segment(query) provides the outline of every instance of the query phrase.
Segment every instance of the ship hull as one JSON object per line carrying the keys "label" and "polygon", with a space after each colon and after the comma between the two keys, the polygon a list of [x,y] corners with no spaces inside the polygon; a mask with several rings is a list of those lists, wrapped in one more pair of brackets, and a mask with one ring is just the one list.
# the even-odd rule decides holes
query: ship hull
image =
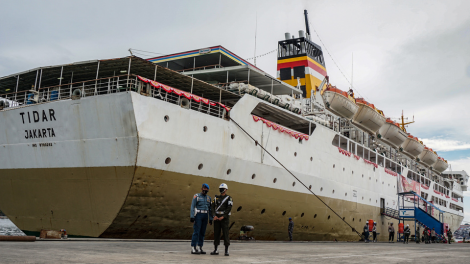
{"label": "ship hull", "polygon": [[[397,208],[397,178],[359,159],[341,154],[332,143],[336,133],[319,125],[301,145],[294,137],[269,128],[260,122],[254,122],[251,113],[261,100],[246,94],[231,110],[231,117],[279,160],[341,217],[337,216],[280,166],[276,161],[263,151],[233,122],[131,92],[63,101],[17,109],[2,112],[1,126],[5,132],[0,134],[0,155],[7,158],[0,160],[0,208],[19,228],[29,233],[36,233],[43,229],[66,229],[71,236],[126,238],[169,238],[189,239],[192,232],[192,225],[189,221],[190,202],[194,194],[199,192],[203,182],[211,186],[210,194],[214,196],[220,183],[225,182],[234,201],[233,213],[230,219],[232,238],[236,238],[242,225],[253,225],[255,239],[276,240],[287,240],[287,219],[291,216],[296,224],[294,240],[359,240],[357,236],[342,218],[359,232],[369,218],[377,221],[382,240],[386,238],[386,229],[389,222],[397,222],[380,215],[380,203],[382,198],[385,207]],[[51,124],[58,136],[51,138],[31,138],[21,135],[18,131],[39,129],[48,124],[23,122],[21,113],[35,111],[40,112],[54,108],[57,122]],[[454,219],[453,214],[446,213],[452,223],[460,224],[461,219]],[[212,230],[208,227],[208,238],[212,237]]]}

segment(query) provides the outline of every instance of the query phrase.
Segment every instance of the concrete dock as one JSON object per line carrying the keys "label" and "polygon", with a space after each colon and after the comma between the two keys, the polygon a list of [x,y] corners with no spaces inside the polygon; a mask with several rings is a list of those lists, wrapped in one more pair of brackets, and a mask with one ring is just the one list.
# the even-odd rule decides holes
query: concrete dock
{"label": "concrete dock", "polygon": [[[305,263],[309,262],[322,263],[443,263],[470,263],[470,244],[418,244],[412,243],[405,245],[401,243],[388,243],[304,242],[233,242],[230,248],[230,256],[226,257],[222,254],[218,256],[204,255],[190,255],[190,241],[169,242],[165,241],[121,240],[82,240],[76,239],[65,241],[39,241],[26,243],[22,242],[0,242],[0,263]],[[209,240],[204,249],[208,252],[214,248]]]}

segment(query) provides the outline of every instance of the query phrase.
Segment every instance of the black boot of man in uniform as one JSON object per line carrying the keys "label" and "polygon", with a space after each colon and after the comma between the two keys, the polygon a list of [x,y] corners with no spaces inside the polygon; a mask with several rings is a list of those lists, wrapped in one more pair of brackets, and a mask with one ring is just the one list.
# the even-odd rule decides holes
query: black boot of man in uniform
{"label": "black boot of man in uniform", "polygon": [[219,254],[217,249],[220,244],[221,231],[222,231],[224,238],[225,252],[225,256],[229,256],[229,253],[228,249],[230,244],[229,233],[229,220],[231,213],[231,209],[233,205],[233,201],[231,197],[226,194],[228,187],[224,182],[219,186],[219,190],[221,194],[220,197],[216,195],[212,203],[212,214],[214,214],[214,250],[210,255],[217,255]]}

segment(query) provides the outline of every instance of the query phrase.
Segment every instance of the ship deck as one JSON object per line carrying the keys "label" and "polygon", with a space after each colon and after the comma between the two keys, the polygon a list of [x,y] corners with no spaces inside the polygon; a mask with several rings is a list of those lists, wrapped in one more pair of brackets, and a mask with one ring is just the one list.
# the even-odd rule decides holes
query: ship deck
{"label": "ship deck", "polygon": [[[405,245],[401,243],[371,243],[299,242],[242,242],[232,241],[229,257],[205,255],[190,255],[190,241],[166,242],[167,241],[116,240],[90,239],[85,240],[75,239],[66,241],[39,241],[32,243],[4,242],[0,248],[1,262],[6,263],[127,263],[265,263],[345,263],[361,263],[368,262],[373,263],[381,261],[388,263],[462,263],[470,257],[467,244],[420,244],[410,243]],[[207,252],[213,249],[211,241],[206,241],[204,248]]]}

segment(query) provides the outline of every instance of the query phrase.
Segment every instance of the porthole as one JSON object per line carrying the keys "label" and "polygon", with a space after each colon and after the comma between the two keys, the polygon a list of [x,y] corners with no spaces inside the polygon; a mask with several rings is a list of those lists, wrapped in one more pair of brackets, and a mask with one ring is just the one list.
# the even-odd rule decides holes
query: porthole
{"label": "porthole", "polygon": [[332,190],[332,193],[336,192],[334,191],[336,190]]}
{"label": "porthole", "polygon": [[294,185],[297,183],[293,182],[292,186],[296,186]]}
{"label": "porthole", "polygon": [[335,164],[333,164],[333,168],[335,168]]}
{"label": "porthole", "polygon": [[371,201],[371,198],[368,200]]}
{"label": "porthole", "polygon": [[304,213],[302,213],[301,216],[302,218],[304,215]]}
{"label": "porthole", "polygon": [[369,177],[369,180],[371,180],[371,177]]}
{"label": "porthole", "polygon": [[282,213],[283,217],[286,213],[286,211],[285,211]]}
{"label": "porthole", "polygon": [[208,128],[206,127],[208,126],[204,126],[203,129],[204,132],[206,132]]}
{"label": "porthole", "polygon": [[376,179],[376,182],[378,182],[378,179]]}
{"label": "porthole", "polygon": [[165,160],[165,163],[168,164],[171,162],[171,158],[167,157]]}
{"label": "porthole", "polygon": [[276,151],[279,151],[279,147],[276,147]]}
{"label": "porthole", "polygon": [[362,173],[362,178],[364,178],[364,175]]}
{"label": "porthole", "polygon": [[276,183],[277,182],[277,178],[274,178],[273,183]]}
{"label": "porthole", "polygon": [[354,221],[356,219],[354,218],[351,220]]}
{"label": "porthole", "polygon": [[329,214],[328,219],[330,219],[330,215]]}
{"label": "porthole", "polygon": [[237,209],[237,211],[240,211],[242,208],[242,206],[239,206]]}
{"label": "porthole", "polygon": [[256,176],[254,173],[252,176],[252,178],[253,180]]}
{"label": "porthole", "polygon": [[309,190],[311,190],[312,186],[311,184],[309,187]]}
{"label": "porthole", "polygon": [[231,139],[234,139],[235,137],[235,135],[233,134],[231,134]]}
{"label": "porthole", "polygon": [[297,156],[297,152],[296,153],[295,151],[294,156]]}
{"label": "porthole", "polygon": [[262,209],[261,214],[264,214],[265,213],[265,209]]}
{"label": "porthole", "polygon": [[345,168],[343,166],[343,171],[345,171]]}
{"label": "porthole", "polygon": [[165,115],[164,120],[166,122],[170,121],[169,120],[169,116],[167,115]]}
{"label": "porthole", "polygon": [[382,225],[384,225],[384,222],[382,222]]}
{"label": "porthole", "polygon": [[227,171],[227,175],[229,175],[231,173],[231,169],[228,169]]}
{"label": "porthole", "polygon": [[364,200],[364,197],[362,197],[362,200]]}
{"label": "porthole", "polygon": [[200,171],[203,167],[203,164],[201,164],[203,163],[199,164],[198,168]]}
{"label": "porthole", "polygon": [[384,184],[384,182],[381,183]]}
{"label": "porthole", "polygon": [[354,171],[352,171],[352,174],[354,174]]}
{"label": "porthole", "polygon": [[375,167],[373,167],[373,171],[375,172]]}
{"label": "porthole", "polygon": [[390,184],[387,185],[390,186]]}
{"label": "porthole", "polygon": [[347,196],[347,193],[345,193],[345,196]]}
{"label": "porthole", "polygon": [[321,191],[324,189],[321,187],[320,190]]}
{"label": "porthole", "polygon": [[310,157],[310,161],[313,161],[313,157]]}
{"label": "porthole", "polygon": [[388,201],[387,204],[388,206]]}
{"label": "porthole", "polygon": [[360,219],[359,221],[360,223],[362,219]]}
{"label": "porthole", "polygon": [[392,187],[395,188],[395,185]]}
{"label": "porthole", "polygon": [[314,218],[318,217],[317,216],[317,214],[314,214]]}
{"label": "porthole", "polygon": [[376,204],[378,202],[376,199]]}

